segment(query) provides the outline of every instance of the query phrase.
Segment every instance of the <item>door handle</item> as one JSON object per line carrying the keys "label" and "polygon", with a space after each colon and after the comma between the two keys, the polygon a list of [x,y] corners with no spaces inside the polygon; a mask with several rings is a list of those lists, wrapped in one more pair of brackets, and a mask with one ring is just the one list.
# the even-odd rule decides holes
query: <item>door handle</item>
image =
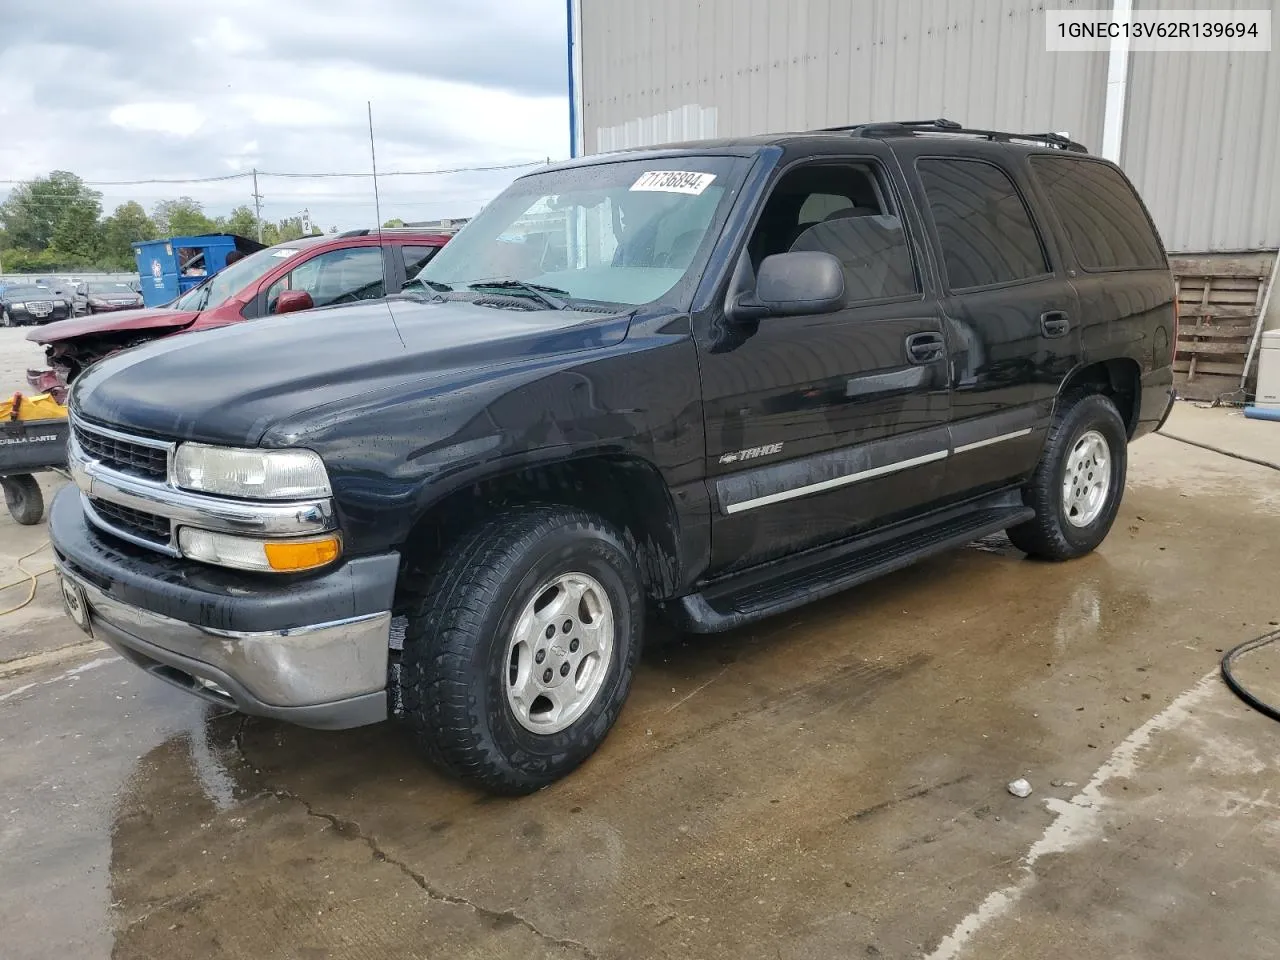
{"label": "door handle", "polygon": [[913,334],[906,338],[906,349],[909,362],[916,364],[927,364],[942,361],[945,356],[945,345],[941,334],[928,332]]}
{"label": "door handle", "polygon": [[1041,313],[1040,324],[1043,335],[1048,338],[1056,338],[1064,336],[1069,332],[1070,326],[1068,313],[1058,310]]}

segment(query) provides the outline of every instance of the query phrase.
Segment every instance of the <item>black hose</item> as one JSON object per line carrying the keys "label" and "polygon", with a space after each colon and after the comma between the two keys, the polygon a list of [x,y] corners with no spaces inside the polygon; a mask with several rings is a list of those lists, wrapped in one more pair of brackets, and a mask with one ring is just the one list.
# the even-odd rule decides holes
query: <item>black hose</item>
{"label": "black hose", "polygon": [[1257,638],[1243,642],[1225,653],[1220,664],[1223,678],[1228,687],[1247,704],[1254,709],[1275,720],[1280,721],[1280,709],[1266,703],[1248,691],[1233,673],[1233,663],[1240,655],[1253,651],[1280,639],[1280,629]]}
{"label": "black hose", "polygon": [[1280,464],[1234,452],[1202,442],[1167,433],[1161,429],[1156,431],[1157,435],[1208,451],[1239,460],[1275,470],[1280,470]]}

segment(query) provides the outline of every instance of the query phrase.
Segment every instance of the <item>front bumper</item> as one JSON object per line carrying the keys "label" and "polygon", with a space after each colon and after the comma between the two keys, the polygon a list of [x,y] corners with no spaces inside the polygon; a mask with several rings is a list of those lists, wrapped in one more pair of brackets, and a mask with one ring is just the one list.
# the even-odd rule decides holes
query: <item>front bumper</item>
{"label": "front bumper", "polygon": [[84,601],[83,626],[141,668],[206,700],[250,714],[276,718],[310,727],[337,729],[379,722],[387,717],[387,677],[390,613],[399,559],[395,553],[350,560],[335,569],[313,577],[268,578],[210,568],[122,543],[88,526],[78,489],[66,487],[55,498],[48,521],[59,574],[71,585],[69,602]]}

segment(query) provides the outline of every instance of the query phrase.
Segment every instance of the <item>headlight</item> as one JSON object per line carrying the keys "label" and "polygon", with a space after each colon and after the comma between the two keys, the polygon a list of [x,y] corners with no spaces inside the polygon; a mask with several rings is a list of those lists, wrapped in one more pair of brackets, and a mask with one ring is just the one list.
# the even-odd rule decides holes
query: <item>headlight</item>
{"label": "headlight", "polygon": [[173,483],[182,489],[249,499],[283,500],[331,495],[331,490],[325,468],[319,456],[312,451],[297,449],[267,450],[220,447],[184,442],[176,450],[173,463]]}
{"label": "headlight", "polygon": [[263,540],[217,533],[194,528],[180,528],[178,539],[181,552],[188,558],[227,567],[256,571],[285,572],[299,572],[323,566],[337,559],[342,550],[337,533],[299,540]]}

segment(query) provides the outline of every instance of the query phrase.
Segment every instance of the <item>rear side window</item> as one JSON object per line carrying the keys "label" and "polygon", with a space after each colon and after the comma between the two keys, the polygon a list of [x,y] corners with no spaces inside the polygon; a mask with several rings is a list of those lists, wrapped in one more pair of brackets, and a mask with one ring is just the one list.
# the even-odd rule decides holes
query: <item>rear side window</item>
{"label": "rear side window", "polygon": [[1165,259],[1153,227],[1133,188],[1116,168],[1096,161],[1051,157],[1034,157],[1031,161],[1033,174],[1046,192],[1082,268],[1091,271],[1152,268],[1164,268]]}
{"label": "rear side window", "polygon": [[432,245],[414,245],[406,244],[401,247],[402,258],[405,270],[405,280],[412,280],[417,274],[437,252],[439,247]]}
{"label": "rear side window", "polygon": [[985,286],[1040,276],[1050,272],[1041,243],[1026,205],[1010,177],[998,167],[985,161],[962,159],[920,159],[917,166],[940,242],[950,289],[961,289]]}

